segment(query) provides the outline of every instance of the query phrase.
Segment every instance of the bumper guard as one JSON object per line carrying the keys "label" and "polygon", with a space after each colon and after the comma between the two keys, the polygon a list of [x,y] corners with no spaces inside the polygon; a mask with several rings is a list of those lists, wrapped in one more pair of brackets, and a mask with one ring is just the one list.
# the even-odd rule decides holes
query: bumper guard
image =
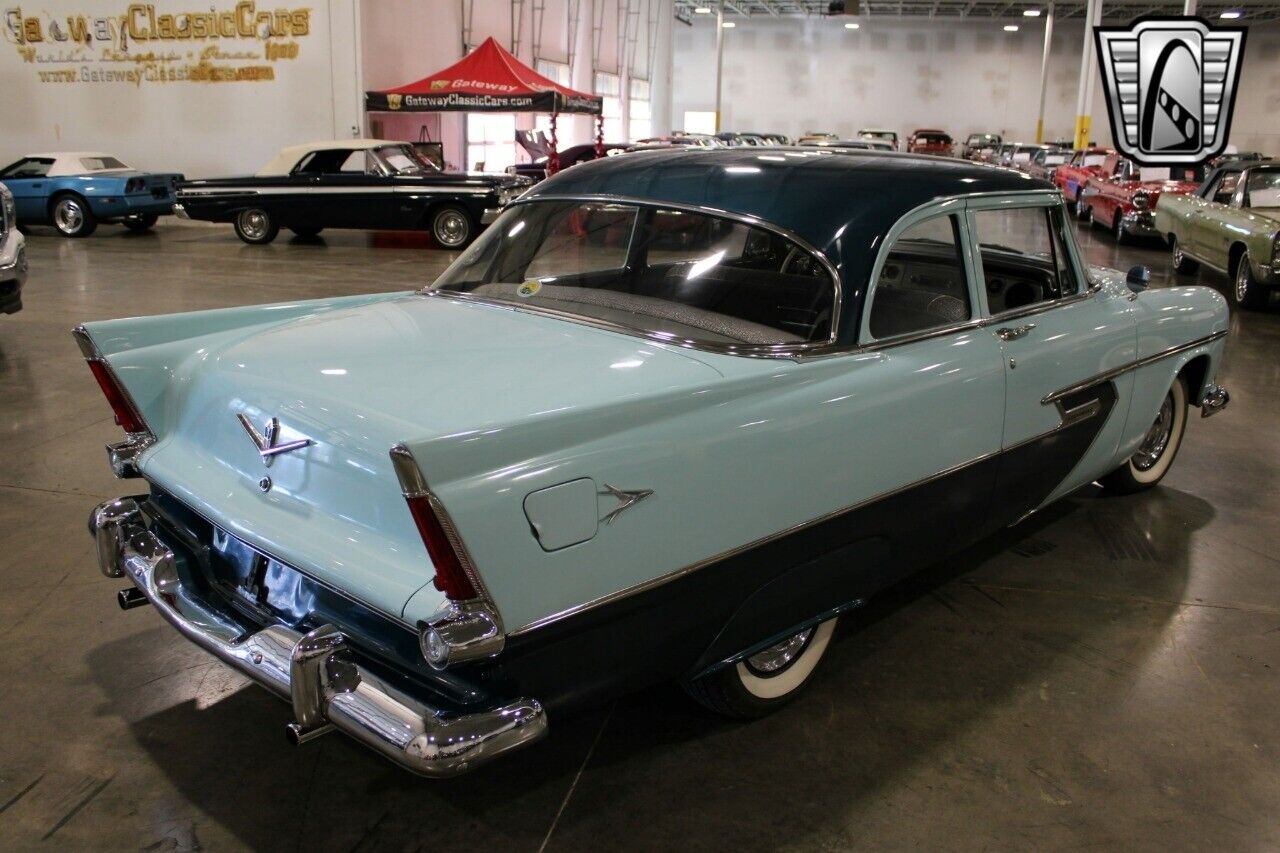
{"label": "bumper guard", "polygon": [[330,624],[304,634],[277,624],[250,634],[192,594],[180,581],[175,554],[146,524],[137,498],[123,497],[98,505],[89,518],[89,529],[95,539],[100,570],[108,577],[128,577],[138,589],[120,596],[121,607],[139,606],[141,594],[185,637],[293,705],[295,722],[288,725],[287,736],[297,745],[333,729],[340,730],[412,772],[428,777],[443,778],[460,774],[541,737],[548,730],[545,712],[535,699],[523,699],[486,711],[450,717],[393,687],[355,663],[344,635]]}
{"label": "bumper guard", "polygon": [[1230,400],[1230,396],[1226,389],[1216,384],[1211,384],[1205,390],[1201,400],[1201,417],[1208,417],[1226,408]]}

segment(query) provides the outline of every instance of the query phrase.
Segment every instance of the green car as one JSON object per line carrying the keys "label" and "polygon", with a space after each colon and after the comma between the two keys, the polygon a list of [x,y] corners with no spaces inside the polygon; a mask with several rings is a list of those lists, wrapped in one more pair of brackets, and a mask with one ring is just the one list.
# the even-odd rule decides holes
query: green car
{"label": "green car", "polygon": [[1242,308],[1259,309],[1266,307],[1272,290],[1280,286],[1280,161],[1252,162],[1233,161],[1222,165],[1212,173],[1195,195],[1171,195],[1162,199],[1155,212],[1155,227],[1169,240],[1173,267],[1177,273],[1192,273],[1201,264],[1227,274],[1233,280],[1235,300]]}

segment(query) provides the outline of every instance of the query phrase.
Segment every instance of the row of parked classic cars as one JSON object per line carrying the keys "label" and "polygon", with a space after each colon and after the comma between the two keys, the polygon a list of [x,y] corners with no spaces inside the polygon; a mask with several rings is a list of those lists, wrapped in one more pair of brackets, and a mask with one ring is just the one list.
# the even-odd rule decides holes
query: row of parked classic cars
{"label": "row of parked classic cars", "polygon": [[[12,195],[10,224],[51,224],[66,237],[87,237],[102,223],[119,223],[135,231],[148,230],[164,214],[230,224],[246,244],[269,244],[284,227],[303,238],[315,237],[325,228],[426,229],[442,249],[463,249],[518,196],[547,176],[549,156],[544,138],[520,140],[533,159],[502,174],[448,173],[409,143],[372,139],[333,140],[286,147],[253,176],[188,180],[180,173],[141,173],[110,155],[94,152],[63,152],[30,154],[0,170],[0,179]],[[1252,308],[1264,306],[1280,274],[1276,269],[1280,219],[1270,186],[1280,166],[1258,154],[1226,155],[1206,178],[1201,170],[1148,169],[1115,151],[1099,147],[1072,150],[1060,144],[1005,142],[996,134],[973,134],[961,148],[966,159],[1017,169],[1058,186],[1070,211],[1088,224],[1106,228],[1119,244],[1143,237],[1167,241],[1175,270],[1189,273],[1201,264],[1230,276],[1239,304]],[[791,142],[781,134],[721,134],[716,136],[680,133],[627,145],[605,144],[606,155],[665,149],[689,150],[776,147]],[[798,139],[798,149],[845,153],[894,150],[899,140],[894,131],[868,128],[851,140],[816,131]],[[18,236],[11,236],[0,259],[0,294],[0,312],[20,303],[18,278]],[[907,137],[910,154],[951,154],[952,139],[942,131],[922,129]],[[581,145],[559,153],[562,169],[596,159],[596,145]]]}

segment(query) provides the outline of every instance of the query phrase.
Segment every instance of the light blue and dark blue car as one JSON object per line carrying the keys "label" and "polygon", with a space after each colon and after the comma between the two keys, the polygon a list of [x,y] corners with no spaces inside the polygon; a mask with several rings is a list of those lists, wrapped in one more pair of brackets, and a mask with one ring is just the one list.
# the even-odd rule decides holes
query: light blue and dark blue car
{"label": "light blue and dark blue car", "polygon": [[0,170],[0,179],[9,187],[15,198],[18,222],[22,226],[51,224],[65,237],[83,237],[91,235],[101,223],[119,223],[134,231],[145,231],[154,226],[159,217],[173,212],[176,188],[184,176],[177,173],[147,173],[131,168],[113,156],[95,152],[50,152],[27,155]]}
{"label": "light blue and dark blue car", "polygon": [[741,719],[763,715],[795,697],[811,678],[841,614],[898,579],[1097,481],[1116,494],[1156,487],[1173,462],[1196,409],[1209,416],[1229,403],[1217,379],[1229,317],[1224,297],[1205,287],[1146,288],[1143,267],[1124,274],[1086,264],[1059,192],[1023,173],[953,159],[882,153],[748,147],[637,152],[583,163],[541,182],[513,202],[432,286],[420,290],[87,323],[75,335],[125,434],[108,451],[116,474],[147,481],[96,507],[90,521],[101,571],[126,580],[121,605],[150,605],[181,634],[292,704],[295,743],[340,730],[418,774],[447,777],[533,742],[565,708],[671,678],[713,710]]}

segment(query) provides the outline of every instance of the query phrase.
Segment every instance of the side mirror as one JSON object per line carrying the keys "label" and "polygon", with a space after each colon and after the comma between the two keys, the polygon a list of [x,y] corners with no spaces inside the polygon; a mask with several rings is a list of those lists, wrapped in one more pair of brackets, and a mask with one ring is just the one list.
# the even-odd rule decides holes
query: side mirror
{"label": "side mirror", "polygon": [[1135,265],[1128,270],[1126,277],[1126,283],[1130,290],[1136,294],[1141,292],[1147,288],[1150,278],[1150,269],[1143,265]]}

